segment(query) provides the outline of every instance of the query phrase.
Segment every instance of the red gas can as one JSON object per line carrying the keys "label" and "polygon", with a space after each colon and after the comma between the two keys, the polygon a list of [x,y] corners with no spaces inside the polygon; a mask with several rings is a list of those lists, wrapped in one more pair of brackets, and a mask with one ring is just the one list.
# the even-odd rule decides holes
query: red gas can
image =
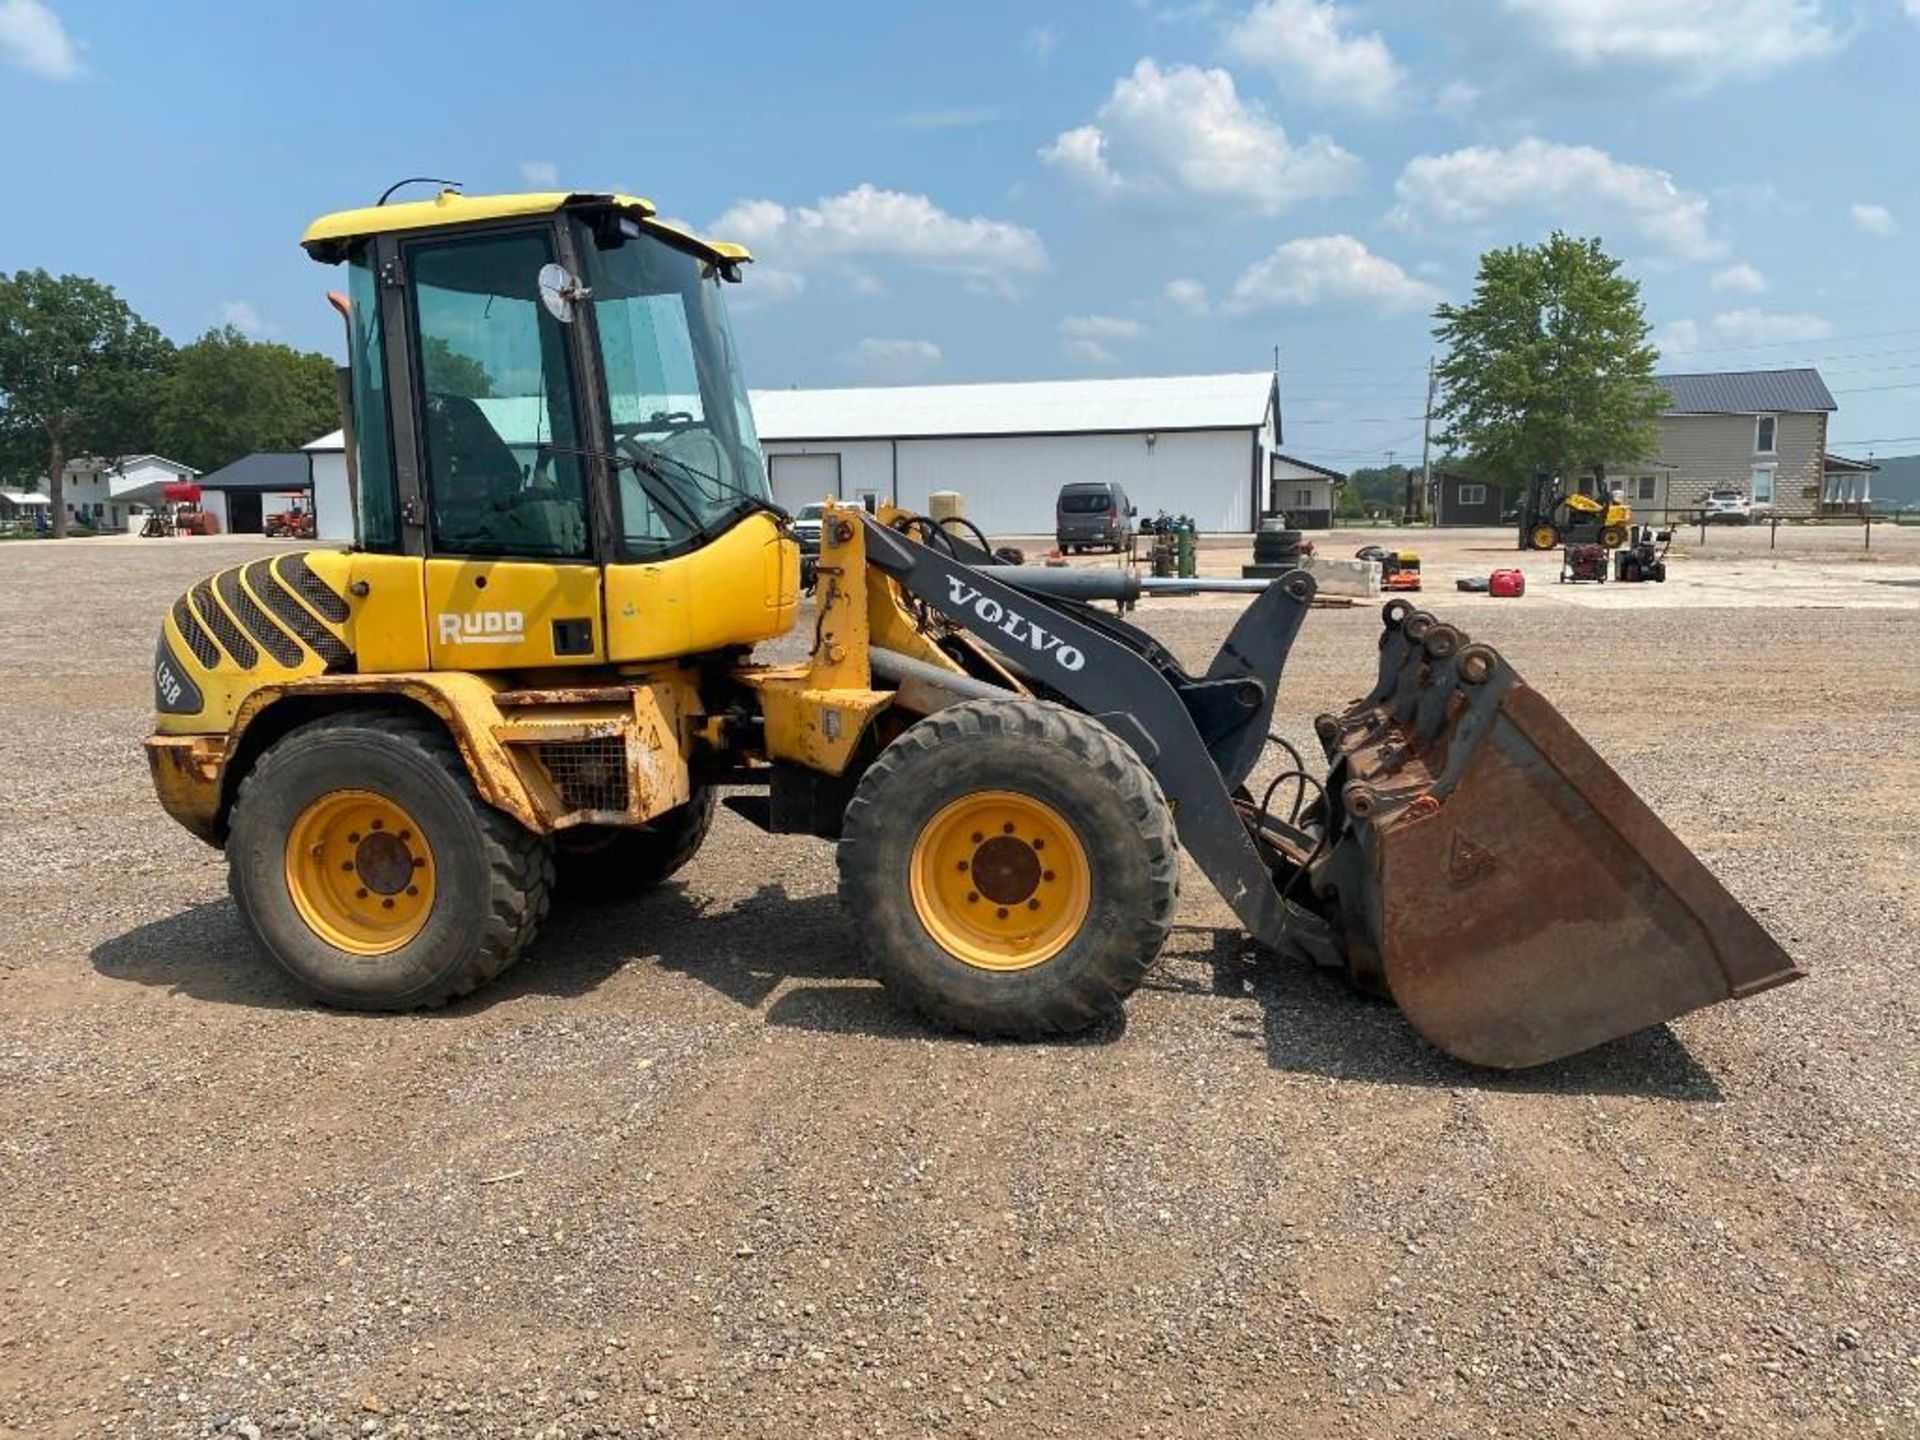
{"label": "red gas can", "polygon": [[1493,571],[1489,579],[1489,595],[1497,597],[1517,597],[1524,595],[1525,579],[1523,572],[1517,569],[1501,569]]}

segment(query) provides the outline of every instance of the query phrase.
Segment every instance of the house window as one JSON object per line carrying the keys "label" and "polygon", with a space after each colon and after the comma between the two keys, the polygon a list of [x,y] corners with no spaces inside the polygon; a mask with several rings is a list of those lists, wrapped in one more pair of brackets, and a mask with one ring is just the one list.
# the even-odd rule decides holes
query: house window
{"label": "house window", "polygon": [[1751,495],[1752,503],[1757,506],[1772,504],[1774,499],[1775,466],[1754,466],[1751,472]]}
{"label": "house window", "polygon": [[1633,480],[1633,498],[1643,501],[1650,501],[1656,498],[1656,479],[1652,476],[1640,476]]}
{"label": "house window", "polygon": [[1777,417],[1772,415],[1761,415],[1756,417],[1756,425],[1755,452],[1759,454],[1776,454]]}
{"label": "house window", "polygon": [[1314,497],[1312,489],[1307,487],[1302,487],[1295,490],[1294,508],[1301,510],[1306,510],[1314,508]]}
{"label": "house window", "polygon": [[1458,489],[1458,503],[1465,508],[1483,505],[1486,500],[1487,488],[1482,484],[1461,484]]}

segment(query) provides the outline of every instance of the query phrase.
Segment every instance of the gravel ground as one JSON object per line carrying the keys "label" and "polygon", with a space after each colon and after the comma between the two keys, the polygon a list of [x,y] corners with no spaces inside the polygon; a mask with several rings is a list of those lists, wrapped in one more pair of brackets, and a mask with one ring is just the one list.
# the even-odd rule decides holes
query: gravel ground
{"label": "gravel ground", "polygon": [[[1073,1045],[987,1045],[930,1034],[864,977],[823,843],[758,835],[727,814],[685,880],[627,904],[557,914],[526,964],[482,996],[431,1017],[358,1017],[310,1009],[253,956],[225,897],[221,862],[158,812],[140,759],[153,629],[164,603],[195,576],[260,546],[199,542],[0,546],[0,720],[12,742],[0,823],[0,1257],[0,1434],[21,1436],[1238,1435],[1346,1436],[1920,1435],[1920,1213],[1916,1206],[1920,817],[1920,613],[1889,610],[1648,610],[1623,624],[1565,606],[1476,607],[1470,623],[1558,703],[1809,968],[1811,979],[1516,1078],[1468,1071],[1420,1045],[1395,1014],[1326,978],[1248,954],[1225,907],[1190,869],[1175,941],[1120,1027]],[[1314,615],[1287,679],[1289,729],[1366,688],[1378,622],[1368,609]],[[1150,623],[1192,660],[1225,634],[1232,607],[1171,601]]]}

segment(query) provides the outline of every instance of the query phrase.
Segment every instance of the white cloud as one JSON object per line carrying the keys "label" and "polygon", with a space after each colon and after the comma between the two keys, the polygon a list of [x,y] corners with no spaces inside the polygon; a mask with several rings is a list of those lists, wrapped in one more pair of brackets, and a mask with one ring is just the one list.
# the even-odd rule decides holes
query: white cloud
{"label": "white cloud", "polygon": [[797,299],[806,289],[806,277],[796,272],[758,264],[745,267],[743,285],[729,288],[728,307],[735,313],[744,313],[774,307]]}
{"label": "white cloud", "polygon": [[847,364],[872,378],[902,380],[922,376],[939,365],[944,354],[937,344],[928,340],[867,338],[859,341],[846,356]]}
{"label": "white cloud", "polygon": [[886,190],[865,184],[842,194],[821,199],[815,205],[788,207],[764,198],[738,202],[706,228],[707,233],[742,243],[788,277],[784,299],[800,292],[808,272],[823,269],[837,273],[866,294],[879,282],[865,268],[872,263],[895,263],[960,278],[970,291],[1005,296],[1016,294],[1018,281],[1046,270],[1049,259],[1039,234],[1015,223],[979,217],[961,218],[942,210],[926,196]]}
{"label": "white cloud", "polygon": [[558,188],[558,170],[554,162],[541,160],[530,160],[522,162],[519,168],[523,181],[537,190],[553,190]]}
{"label": "white cloud", "polygon": [[1265,68],[1291,101],[1297,98],[1324,106],[1351,109],[1382,116],[1396,108],[1407,78],[1379,32],[1352,33],[1352,12],[1327,0],[1260,0],[1225,34],[1228,53],[1240,62]]}
{"label": "white cloud", "polygon": [[1671,357],[1696,352],[1721,352],[1750,347],[1818,341],[1832,336],[1832,324],[1820,317],[1807,314],[1775,313],[1749,308],[1721,312],[1704,323],[1685,318],[1661,327],[1653,341],[1663,356]]}
{"label": "white cloud", "polygon": [[1745,262],[1737,262],[1714,272],[1709,279],[1710,287],[1715,291],[1730,291],[1750,293],[1763,293],[1767,288],[1767,283],[1761,272],[1754,266]]}
{"label": "white cloud", "polygon": [[1189,316],[1200,316],[1206,314],[1210,307],[1206,287],[1198,280],[1188,277],[1180,277],[1168,282],[1162,291],[1161,300],[1166,307],[1177,313]]}
{"label": "white cloud", "polygon": [[63,80],[73,78],[81,74],[80,47],[67,32],[58,15],[41,0],[0,0],[0,54],[14,67],[46,79]]}
{"label": "white cloud", "polygon": [[1111,342],[1122,342],[1137,339],[1145,333],[1145,326],[1137,320],[1124,317],[1090,314],[1062,318],[1056,325],[1057,332],[1062,338],[1061,353],[1071,361],[1089,366],[1112,367],[1121,361]]}
{"label": "white cloud", "polygon": [[1071,361],[1089,366],[1110,367],[1120,364],[1120,356],[1106,345],[1097,340],[1089,338],[1063,340],[1061,349],[1064,357]]}
{"label": "white cloud", "polygon": [[1034,57],[1044,60],[1056,49],[1060,39],[1060,33],[1056,26],[1043,24],[1031,27],[1023,38],[1023,47]]}
{"label": "white cloud", "polygon": [[1296,145],[1261,104],[1240,98],[1227,71],[1179,65],[1164,69],[1148,57],[1118,81],[1090,124],[1064,132],[1040,152],[1042,159],[1099,196],[1184,197],[1240,202],[1270,215],[1300,200],[1351,191],[1362,178],[1363,162],[1322,135]]}
{"label": "white cloud", "polygon": [[1712,259],[1726,248],[1709,233],[1709,200],[1679,188],[1666,172],[1619,161],[1594,147],[1563,145],[1529,137],[1506,149],[1476,146],[1437,155],[1422,155],[1409,162],[1395,183],[1396,205],[1389,219],[1405,228],[1473,226],[1505,212],[1531,212],[1562,226],[1593,227],[1628,226],[1646,243],[1682,260]]}
{"label": "white cloud", "polygon": [[1462,119],[1472,114],[1484,94],[1484,90],[1470,82],[1456,79],[1443,84],[1436,94],[1434,104],[1435,110],[1442,115],[1454,119]]}
{"label": "white cloud", "polygon": [[1415,279],[1395,263],[1371,252],[1363,242],[1346,233],[1289,240],[1249,267],[1235,281],[1223,304],[1230,313],[1245,313],[1263,309],[1346,306],[1362,308],[1384,314],[1431,307],[1441,296],[1437,288]]}
{"label": "white cloud", "polygon": [[1865,233],[1881,237],[1891,236],[1897,232],[1898,226],[1889,210],[1879,204],[1855,203],[1850,208],[1851,219],[1856,227]]}
{"label": "white cloud", "polygon": [[277,328],[265,321],[253,304],[245,299],[234,299],[221,302],[217,311],[220,323],[238,330],[251,338],[260,338],[274,334]]}
{"label": "white cloud", "polygon": [[1128,318],[1091,314],[1064,317],[1056,325],[1059,334],[1067,339],[1124,340],[1139,338],[1145,331],[1141,322]]}
{"label": "white cloud", "polygon": [[1760,77],[1837,49],[1841,39],[1825,16],[1825,0],[1504,0],[1504,12],[1518,20],[1523,32],[1540,49],[1574,71],[1605,76],[1614,81],[1637,77],[1697,93],[1725,80]]}

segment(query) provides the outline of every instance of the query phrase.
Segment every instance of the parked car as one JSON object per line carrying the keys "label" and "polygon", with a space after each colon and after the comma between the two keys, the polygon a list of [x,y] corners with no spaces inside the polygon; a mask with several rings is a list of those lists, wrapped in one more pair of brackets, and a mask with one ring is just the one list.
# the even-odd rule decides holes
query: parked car
{"label": "parked car", "polygon": [[802,506],[793,518],[792,529],[804,555],[819,555],[824,504],[819,501]]}
{"label": "parked car", "polygon": [[1749,524],[1753,517],[1753,505],[1751,499],[1742,491],[1735,489],[1720,489],[1712,491],[1708,496],[1703,511],[1703,519],[1710,523]]}
{"label": "parked car", "polygon": [[1056,542],[1064,554],[1100,547],[1125,552],[1131,545],[1135,510],[1121,485],[1109,482],[1072,482],[1061,487],[1056,506]]}

